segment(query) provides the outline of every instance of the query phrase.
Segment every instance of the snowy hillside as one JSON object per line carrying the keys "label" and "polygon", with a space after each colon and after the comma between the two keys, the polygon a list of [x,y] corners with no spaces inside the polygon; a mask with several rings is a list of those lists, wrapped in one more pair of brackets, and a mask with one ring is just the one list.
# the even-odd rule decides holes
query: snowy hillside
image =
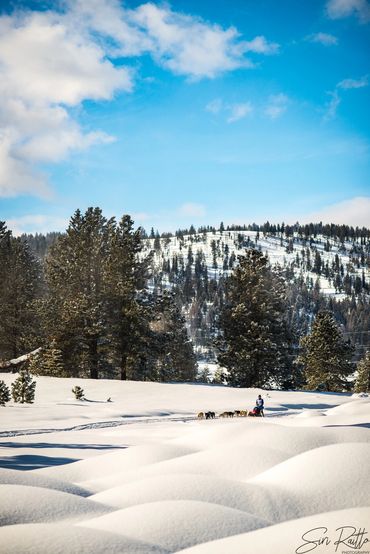
{"label": "snowy hillside", "polygon": [[226,293],[225,278],[230,275],[238,263],[238,256],[245,255],[246,249],[257,249],[267,256],[272,267],[280,271],[287,286],[286,317],[297,336],[304,336],[308,332],[313,318],[318,311],[327,309],[335,314],[336,319],[346,336],[356,347],[356,355],[359,359],[370,345],[368,322],[370,290],[370,244],[365,229],[362,235],[344,236],[337,230],[329,236],[298,227],[298,231],[289,230],[269,232],[261,230],[207,230],[185,234],[179,231],[174,235],[154,236],[153,230],[150,238],[145,239],[141,257],[151,254],[152,279],[148,282],[150,290],[176,290],[187,324],[188,333],[195,349],[199,363],[215,361],[217,353],[214,348],[214,341],[219,329],[219,317],[223,307]]}
{"label": "snowy hillside", "polygon": [[[363,278],[366,283],[370,283],[370,267],[366,264],[361,264],[353,242],[342,242],[319,235],[310,241],[301,238],[296,234],[290,238],[273,236],[255,231],[231,230],[226,230],[191,234],[180,237],[175,236],[160,239],[160,248],[155,248],[155,239],[148,239],[145,244],[144,253],[154,252],[154,265],[158,272],[163,269],[163,262],[172,261],[174,257],[178,257],[185,266],[187,262],[190,248],[194,259],[191,265],[194,270],[196,254],[200,253],[208,271],[209,278],[219,279],[223,275],[231,274],[230,260],[239,256],[244,254],[246,248],[257,248],[267,255],[272,266],[278,266],[282,268],[292,267],[295,276],[303,275],[304,279],[318,280],[321,291],[325,294],[332,295],[339,299],[345,297],[345,293],[338,292],[331,278],[325,276],[325,267],[334,268],[336,263],[336,255],[339,259],[339,267],[343,266],[343,275],[349,274],[354,280],[356,277]],[[315,261],[316,253],[320,254],[321,262],[320,272],[315,271]],[[163,282],[168,283],[167,275],[163,275]]]}
{"label": "snowy hillside", "polygon": [[[59,379],[38,377],[35,403],[31,405],[10,404],[1,410],[0,435],[0,552],[45,554],[64,553],[171,553],[184,551],[191,553],[237,553],[253,552],[260,548],[275,554],[292,554],[303,543],[302,534],[316,527],[325,525],[331,544],[316,548],[318,554],[335,553],[338,526],[349,525],[369,532],[370,508],[368,492],[370,444],[370,399],[366,397],[324,393],[265,391],[198,385]],[[259,391],[265,396],[265,418],[237,418],[202,421],[196,419],[197,411],[204,410],[224,411],[251,408]],[[84,388],[87,400],[76,401],[70,389],[77,384]],[[3,373],[1,377],[9,384],[15,376]]]}

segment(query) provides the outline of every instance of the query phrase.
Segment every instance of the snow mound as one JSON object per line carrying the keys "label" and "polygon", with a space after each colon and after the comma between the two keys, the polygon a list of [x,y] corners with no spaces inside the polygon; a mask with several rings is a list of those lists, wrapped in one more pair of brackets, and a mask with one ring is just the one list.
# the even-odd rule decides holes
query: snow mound
{"label": "snow mound", "polygon": [[[172,441],[173,444],[186,446],[190,448],[202,450],[213,447],[219,448],[219,445],[229,443],[238,444],[242,444],[251,449],[255,450],[268,445],[268,447],[285,453],[290,456],[327,444],[328,440],[328,432],[321,429],[301,428],[293,428],[287,425],[281,425],[266,421],[266,417],[261,424],[261,419],[250,421],[253,419],[243,418],[243,421],[227,421],[225,426],[222,422],[217,422],[219,425],[211,425],[206,429],[201,429],[197,432],[193,432]],[[297,418],[294,416],[293,421]]]}
{"label": "snow mound", "polygon": [[[248,482],[263,486],[264,490],[273,490],[280,491],[290,498],[291,503],[295,508],[297,515],[304,516],[316,512],[349,508],[356,506],[366,506],[369,501],[368,489],[369,477],[369,470],[365,461],[370,459],[370,444],[364,443],[344,443],[342,444],[334,444],[308,451],[286,461],[257,476]],[[282,519],[288,518],[284,514],[285,506],[283,506]]]}
{"label": "snow mound", "polygon": [[165,444],[154,444],[137,446],[122,450],[100,455],[90,459],[78,461],[61,467],[50,467],[34,470],[37,474],[60,478],[67,481],[74,482],[78,482],[97,479],[104,475],[109,475],[117,472],[124,473],[142,466],[185,455],[192,451],[187,448],[179,446]]}
{"label": "snow mound", "polygon": [[254,455],[251,445],[243,445],[235,443],[222,448],[218,447],[153,464],[149,464],[129,472],[119,472],[110,476],[94,481],[82,482],[81,485],[98,492],[110,488],[134,481],[138,481],[150,477],[185,473],[212,476],[233,480],[240,480],[249,478],[279,463],[288,458],[288,454],[266,447],[260,446],[258,456]]}
{"label": "snow mound", "polygon": [[305,410],[295,416],[297,418],[311,418],[315,417],[326,416],[326,413],[323,412],[318,410]]}
{"label": "snow mound", "polygon": [[361,415],[369,417],[370,413],[370,398],[364,397],[366,398],[359,398],[344,404],[339,405],[328,410],[327,412],[327,416],[344,414],[348,416],[349,415],[357,416]]}
{"label": "snow mound", "polygon": [[168,550],[146,543],[111,533],[69,525],[52,523],[48,524],[26,524],[7,526],[0,528],[0,544],[5,547],[7,554],[18,554],[22,553],[33,554],[119,554],[127,553],[134,554],[169,554]]}
{"label": "snow mound", "polygon": [[248,512],[258,517],[272,521],[279,521],[278,517],[280,498],[277,494],[275,498],[271,494],[267,494],[257,485],[202,475],[186,474],[173,474],[153,477],[137,482],[133,482],[104,491],[91,497],[95,501],[117,508],[124,508],[152,502],[168,500],[190,500],[206,502],[210,504],[216,504]]}
{"label": "snow mound", "polygon": [[358,393],[354,393],[352,394],[352,398],[367,398],[369,396],[368,393],[362,392]]}
{"label": "snow mound", "polygon": [[59,491],[31,486],[19,485],[0,485],[1,508],[0,517],[0,525],[12,525],[20,523],[39,522],[47,522],[56,521],[62,519],[78,519],[105,514],[111,510],[111,508],[78,496]]}
{"label": "snow mound", "polygon": [[[320,551],[326,554],[334,554],[335,552],[352,551],[353,546],[339,545],[338,551],[335,542],[339,540],[340,532],[336,530],[343,526],[354,526],[357,530],[367,528],[370,520],[370,507],[362,507],[364,508],[348,509],[323,513],[317,515],[294,520],[262,529],[198,545],[181,551],[181,554],[224,554],[228,553],[237,554],[253,553],[262,547],[263,552],[277,554],[284,554],[296,552],[302,544],[306,544],[299,552],[309,552],[308,548],[313,546],[303,542],[302,536],[309,531],[318,527],[327,527],[327,533],[321,534],[306,535],[307,540],[316,540],[322,536],[330,539],[330,544],[322,544]],[[361,548],[367,552],[368,543]],[[342,541],[348,535],[343,534]]]}
{"label": "snow mound", "polygon": [[105,516],[80,523],[78,525],[109,531],[113,531],[121,533],[125,536],[158,545],[173,552],[179,549],[188,547],[198,543],[216,539],[252,530],[266,526],[269,522],[244,512],[226,507],[203,502],[178,500],[179,501],[170,501],[154,502],[116,511]]}
{"label": "snow mound", "polygon": [[90,495],[90,491],[76,485],[57,479],[41,475],[39,475],[29,471],[25,472],[21,472],[16,470],[0,468],[0,484],[34,486],[49,489],[57,490],[71,494],[86,497]]}

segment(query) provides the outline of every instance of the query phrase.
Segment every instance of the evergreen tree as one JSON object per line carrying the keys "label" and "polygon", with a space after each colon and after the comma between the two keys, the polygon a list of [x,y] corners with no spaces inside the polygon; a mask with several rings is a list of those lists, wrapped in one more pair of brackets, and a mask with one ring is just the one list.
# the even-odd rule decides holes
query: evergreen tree
{"label": "evergreen tree", "polygon": [[347,387],[346,377],[353,372],[351,361],[353,350],[350,344],[344,340],[342,335],[332,315],[326,311],[318,313],[312,327],[310,334],[300,340],[301,353],[296,362],[302,364],[305,378],[307,383],[307,388],[311,390],[319,387],[329,391],[341,391]]}
{"label": "evergreen tree", "polygon": [[6,402],[9,402],[10,400],[10,390],[9,388],[3,380],[0,380],[0,406],[5,406]]}
{"label": "evergreen tree", "polygon": [[84,398],[84,391],[80,386],[76,386],[72,388],[72,391],[75,396],[76,399],[79,400],[83,400]]}
{"label": "evergreen tree", "polygon": [[41,375],[57,377],[64,377],[68,376],[65,370],[62,352],[58,347],[56,340],[52,339],[51,343],[41,352],[32,357],[28,369],[28,371],[35,375]]}
{"label": "evergreen tree", "polygon": [[49,291],[46,314],[47,318],[45,325],[49,330],[51,336],[56,338],[64,355],[64,362],[70,374],[87,375],[91,378],[98,378],[101,363],[102,351],[107,329],[102,295],[104,266],[107,258],[107,246],[109,234],[114,221],[104,219],[100,208],[89,208],[83,216],[78,209],[71,220],[66,234],[60,237],[51,248],[46,259],[46,279]]}
{"label": "evergreen tree", "polygon": [[151,329],[155,334],[155,338],[152,344],[156,343],[156,357],[155,370],[153,376],[153,380],[166,381],[196,381],[197,366],[192,344],[188,337],[185,325],[185,319],[182,315],[180,309],[176,304],[171,294],[165,293],[157,300],[154,313],[154,319],[151,324]]}
{"label": "evergreen tree", "polygon": [[40,292],[41,284],[41,274],[39,262],[35,258],[28,246],[21,238],[14,238],[3,222],[0,222],[0,359],[15,358],[39,346],[39,327],[35,305],[35,301]]}
{"label": "evergreen tree", "polygon": [[215,372],[213,377],[212,382],[214,384],[224,384],[226,380],[226,377],[222,370],[222,368],[218,367]]}
{"label": "evergreen tree", "polygon": [[370,392],[370,351],[368,351],[362,359],[357,365],[357,376],[355,384],[355,392],[359,393],[364,392]]}
{"label": "evergreen tree", "polygon": [[280,384],[284,379],[284,373],[287,362],[288,342],[288,336],[285,318],[285,288],[281,277],[270,269],[267,258],[261,252],[254,250],[246,251],[246,256],[239,258],[239,265],[234,271],[228,282],[226,305],[221,314],[220,323],[222,338],[217,341],[219,351],[218,362],[229,371],[227,379],[230,385],[246,387],[262,387],[271,384]]}
{"label": "evergreen tree", "polygon": [[36,383],[33,379],[31,374],[25,370],[21,370],[17,379],[12,383],[11,387],[12,391],[12,395],[14,402],[21,403],[33,403],[35,394]]}
{"label": "evergreen tree", "polygon": [[106,221],[99,208],[89,208],[84,215],[78,210],[72,218],[66,233],[51,248],[46,260],[46,279],[49,291],[48,299],[44,304],[44,320],[50,336],[54,337],[62,353],[64,366],[70,375],[87,376],[91,378],[106,377],[116,377],[118,370],[122,379],[126,379],[128,360],[136,347],[137,337],[144,319],[143,310],[137,293],[145,287],[147,261],[138,262],[138,253],[141,248],[142,234],[141,229],[133,230],[133,222],[129,216],[124,216],[118,224],[112,219]]}
{"label": "evergreen tree", "polygon": [[133,230],[133,220],[126,214],[113,229],[109,249],[109,254],[105,268],[104,276],[107,319],[109,331],[108,338],[111,349],[111,357],[119,369],[119,375],[122,380],[128,379],[130,375],[136,374],[136,378],[140,378],[137,369],[142,359],[142,351],[146,350],[146,344],[150,335],[149,328],[149,303],[145,290],[148,277],[148,267],[151,257],[144,257],[139,262],[138,255],[142,248],[141,229]]}
{"label": "evergreen tree", "polygon": [[210,371],[208,366],[207,365],[198,373],[197,380],[198,382],[203,383],[210,383],[210,375],[211,377]]}

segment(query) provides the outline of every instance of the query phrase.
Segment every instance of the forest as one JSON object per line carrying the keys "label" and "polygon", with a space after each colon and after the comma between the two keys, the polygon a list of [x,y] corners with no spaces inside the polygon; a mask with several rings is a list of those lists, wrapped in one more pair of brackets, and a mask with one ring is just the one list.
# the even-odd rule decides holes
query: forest
{"label": "forest", "polygon": [[[365,365],[365,382],[370,348],[369,278],[370,256],[370,230],[345,226],[316,224],[300,225],[271,224],[242,226],[195,227],[161,234],[153,229],[148,233],[125,214],[120,220],[105,218],[100,208],[89,208],[84,214],[77,210],[71,218],[66,232],[14,237],[4,222],[0,223],[0,367],[16,370],[19,366],[7,362],[36,351],[20,363],[35,375],[162,381],[200,381],[239,386],[267,386],[280,388],[319,387],[329,390],[346,390],[354,387],[354,373],[358,364]],[[220,369],[213,375],[197,368],[197,362],[218,364]],[[323,284],[334,293],[328,295]]]}

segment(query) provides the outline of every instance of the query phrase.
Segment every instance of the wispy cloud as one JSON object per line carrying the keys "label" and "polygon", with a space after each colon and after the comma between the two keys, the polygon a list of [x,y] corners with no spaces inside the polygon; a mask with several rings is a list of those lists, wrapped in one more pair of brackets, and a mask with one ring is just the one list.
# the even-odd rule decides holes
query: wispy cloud
{"label": "wispy cloud", "polygon": [[330,96],[330,100],[326,103],[324,110],[324,118],[323,116],[324,121],[328,121],[333,119],[336,117],[338,106],[339,106],[341,102],[341,98],[340,98],[337,90],[336,90],[326,93]]}
{"label": "wispy cloud", "polygon": [[320,221],[327,223],[346,224],[355,227],[369,227],[370,197],[366,196],[367,197],[356,197],[337,203],[332,204],[321,210],[313,213],[308,214],[304,217],[300,218],[301,222]]}
{"label": "wispy cloud", "polygon": [[206,214],[206,210],[204,206],[204,205],[196,203],[188,202],[190,203],[185,203],[178,209],[178,213],[183,216],[197,217],[201,217],[205,215]]}
{"label": "wispy cloud", "polygon": [[239,103],[231,105],[228,108],[230,114],[226,121],[229,123],[233,123],[239,120],[244,118],[249,115],[253,112],[253,106],[251,102],[246,102],[242,103]]}
{"label": "wispy cloud", "polygon": [[366,23],[370,21],[370,3],[366,0],[329,0],[326,5],[326,11],[329,18],[334,19],[339,19],[351,16],[356,16],[361,23]]}
{"label": "wispy cloud", "polygon": [[317,43],[321,44],[325,46],[330,46],[337,45],[338,43],[338,38],[331,34],[321,32],[317,32],[319,33],[312,34],[306,37],[306,40],[311,41],[309,42]]}
{"label": "wispy cloud", "polygon": [[280,46],[278,43],[268,42],[264,36],[258,36],[250,41],[246,41],[241,44],[240,49],[245,52],[252,52],[260,54],[270,55],[278,53]]}
{"label": "wispy cloud", "polygon": [[368,80],[368,76],[366,75],[359,79],[354,79],[348,78],[343,80],[337,84],[337,87],[343,89],[353,89],[362,88],[368,86],[369,82]]}
{"label": "wispy cloud", "polygon": [[11,230],[16,237],[24,233],[29,233],[33,234],[38,233],[47,233],[51,231],[57,231],[64,232],[68,225],[68,218],[65,218],[57,216],[43,215],[38,214],[34,215],[26,215],[15,218],[8,219],[6,222],[7,227]]}
{"label": "wispy cloud", "polygon": [[208,103],[205,108],[207,110],[206,111],[216,114],[220,113],[223,107],[223,103],[221,99],[219,98],[217,98]]}
{"label": "wispy cloud", "polygon": [[276,119],[282,115],[286,111],[289,102],[289,98],[285,94],[281,93],[279,94],[270,96],[267,105],[264,110],[264,114],[271,119]]}
{"label": "wispy cloud", "polygon": [[362,88],[368,86],[368,76],[363,76],[362,78],[358,79],[347,78],[337,83],[335,90],[327,93],[332,98],[328,101],[325,106],[324,121],[328,121],[335,118],[339,106],[342,100],[341,96],[339,94],[339,90],[345,91],[346,90]]}
{"label": "wispy cloud", "polygon": [[155,216],[146,212],[136,212],[132,213],[132,218],[134,221],[135,222],[142,223],[152,219],[156,217]]}

